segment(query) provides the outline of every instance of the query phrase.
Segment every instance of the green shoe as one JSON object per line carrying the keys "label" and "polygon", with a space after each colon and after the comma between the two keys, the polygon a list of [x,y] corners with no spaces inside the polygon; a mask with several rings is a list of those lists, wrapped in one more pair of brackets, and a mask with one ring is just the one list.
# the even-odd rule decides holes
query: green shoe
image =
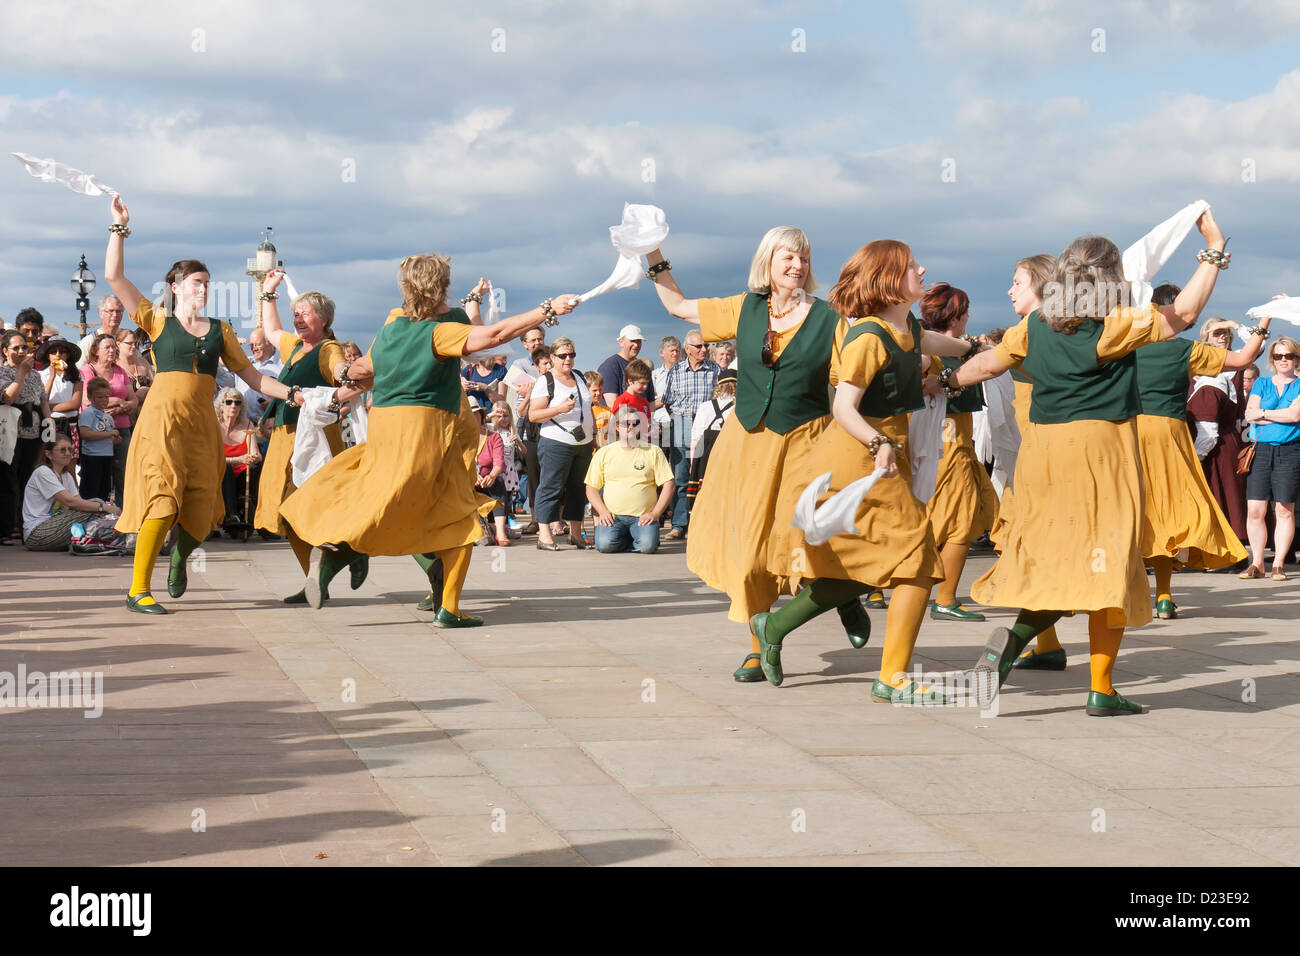
{"label": "green shoe", "polygon": [[864,602],[865,607],[871,609],[886,609],[887,605],[882,591],[878,589],[869,592]]}
{"label": "green shoe", "polygon": [[288,605],[308,605],[308,600],[304,589],[294,594],[282,599],[282,603]]}
{"label": "green shoe", "polygon": [[780,643],[769,643],[766,638],[766,627],[770,614],[764,611],[750,618],[750,629],[760,646],[760,666],[763,674],[771,685],[778,686],[783,682],[783,674],[780,656],[782,647]]}
{"label": "green shoe", "polygon": [[1066,670],[1067,662],[1066,653],[1062,647],[1052,651],[1046,652],[1031,651],[1017,658],[1012,669],[1062,671]]}
{"label": "green shoe", "polygon": [[871,702],[887,703],[891,703],[894,688],[877,678],[873,683],[870,695]]}
{"label": "green shoe", "polygon": [[467,615],[456,615],[444,608],[439,607],[432,624],[441,628],[465,628],[482,626],[484,620]]}
{"label": "green shoe", "polygon": [[329,599],[328,584],[358,556],[345,545],[341,545],[346,551],[325,547],[314,549],[304,590],[307,602],[312,607],[318,609]]}
{"label": "green shoe", "polygon": [[1086,709],[1087,715],[1104,717],[1148,713],[1147,707],[1128,700],[1116,692],[1112,695],[1106,695],[1092,690],[1088,695]]}
{"label": "green shoe", "polygon": [[350,582],[352,591],[360,588],[367,578],[369,565],[369,555],[359,555],[350,563]]}
{"label": "green shoe", "polygon": [[440,597],[436,597],[431,590],[416,606],[417,610],[435,612],[441,609]]}
{"label": "green shoe", "polygon": [[[126,607],[129,609],[138,613],[151,614],[168,614],[166,608],[154,601],[150,592],[143,592],[139,595],[133,596],[128,595],[126,599]],[[147,597],[154,603],[146,604],[139,603],[141,599]]]}
{"label": "green shoe", "polygon": [[[1017,658],[1030,641],[1018,637],[1007,627],[995,627],[991,633],[973,669],[976,675],[983,673],[990,674],[996,670],[998,677],[997,686],[1000,690]],[[982,698],[986,695],[981,694],[981,707],[987,707],[996,693],[987,695],[988,700]]]}
{"label": "green shoe", "polygon": [[434,557],[425,572],[430,585],[430,591],[416,606],[418,610],[436,612],[441,609],[444,584],[444,569],[441,560]]}
{"label": "green shoe", "polygon": [[733,672],[733,679],[738,682],[758,682],[766,679],[760,666],[750,667],[745,666],[750,661],[757,661],[761,660],[760,655],[751,653],[746,657],[744,662],[740,668]]}
{"label": "green shoe", "polygon": [[1165,620],[1178,618],[1176,604],[1170,599],[1162,599],[1156,603],[1156,611],[1159,619]]}
{"label": "green shoe", "polygon": [[852,647],[860,649],[865,647],[868,642],[871,632],[871,618],[866,614],[860,599],[855,598],[836,608]]}
{"label": "green shoe", "polygon": [[930,618],[935,619],[945,619],[982,622],[986,620],[983,614],[966,611],[958,600],[951,605],[941,605],[936,601],[932,601],[930,607]]}
{"label": "green shoe", "polygon": [[942,693],[933,689],[922,691],[915,681],[911,681],[899,688],[891,688],[890,702],[896,706],[941,706],[949,703],[949,699]]}
{"label": "green shoe", "polygon": [[169,595],[173,598],[180,598],[186,591],[188,582],[187,577],[186,561],[182,559],[178,561],[179,555],[179,548],[173,548],[170,558],[169,570],[167,580],[167,588]]}

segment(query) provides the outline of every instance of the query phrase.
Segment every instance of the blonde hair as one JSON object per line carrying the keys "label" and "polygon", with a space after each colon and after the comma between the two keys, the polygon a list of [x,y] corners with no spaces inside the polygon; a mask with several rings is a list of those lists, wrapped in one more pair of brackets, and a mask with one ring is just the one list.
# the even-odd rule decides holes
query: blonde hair
{"label": "blonde hair", "polygon": [[1050,279],[1056,262],[1056,257],[1046,253],[1029,256],[1020,260],[1016,263],[1015,270],[1024,269],[1029,274],[1032,288],[1036,297],[1041,301],[1043,297],[1043,288]]}
{"label": "blonde hair", "polygon": [[511,409],[509,403],[503,400],[498,400],[494,402],[492,407],[494,411],[501,410],[505,411],[507,429],[513,428],[513,414]]}
{"label": "blonde hair", "polygon": [[1231,335],[1238,324],[1223,317],[1215,316],[1207,320],[1203,325],[1199,333],[1199,340],[1205,344],[1209,344],[1211,335],[1220,330],[1226,328]]}
{"label": "blonde hair", "polygon": [[424,255],[411,255],[402,260],[398,270],[399,286],[403,299],[403,311],[416,318],[433,319],[444,304],[450,281],[450,257],[435,253]]}
{"label": "blonde hair", "polygon": [[335,303],[322,293],[313,290],[302,293],[293,299],[290,304],[291,313],[301,302],[308,305],[322,321],[324,334],[327,339],[336,339],[332,329],[335,313]]}
{"label": "blonde hair", "polygon": [[760,294],[768,294],[771,290],[771,263],[779,249],[789,249],[795,252],[809,257],[809,266],[802,288],[809,294],[818,288],[811,266],[810,255],[810,243],[805,233],[796,227],[788,226],[779,226],[771,229],[766,233],[760,243],[751,263],[748,284],[750,291]]}
{"label": "blonde hair", "polygon": [[566,346],[576,352],[576,347],[571,339],[561,336],[555,339],[549,346],[549,351],[553,357],[557,351],[562,349]]}
{"label": "blonde hair", "polygon": [[724,381],[720,381],[716,384],[713,396],[714,400],[725,396],[735,397],[736,393],[736,380],[731,379]]}
{"label": "blonde hair", "polygon": [[214,407],[219,413],[225,399],[229,396],[239,399],[240,403],[244,404],[244,396],[234,387],[227,386],[219,389],[214,396]]}
{"label": "blonde hair", "polygon": [[[1300,355],[1300,344],[1293,338],[1286,336],[1279,336],[1274,340],[1275,344],[1268,349],[1268,354],[1267,367],[1270,373],[1276,373],[1273,361],[1273,351],[1276,346],[1285,344],[1289,353],[1295,355]],[[1297,363],[1292,362],[1292,370],[1295,371]]]}

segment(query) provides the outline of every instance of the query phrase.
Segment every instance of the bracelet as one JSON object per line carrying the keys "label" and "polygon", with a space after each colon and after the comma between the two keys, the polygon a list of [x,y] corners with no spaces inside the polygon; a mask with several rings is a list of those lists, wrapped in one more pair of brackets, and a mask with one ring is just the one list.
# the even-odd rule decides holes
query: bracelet
{"label": "bracelet", "polygon": [[292,402],[294,398],[295,394],[302,394],[302,388],[297,385],[290,385],[288,388],[288,392],[286,400]]}
{"label": "bracelet", "polygon": [[671,270],[671,264],[669,260],[664,259],[657,263],[649,266],[644,277],[653,281],[658,273]]}
{"label": "bracelet", "polygon": [[1271,333],[1266,329],[1261,326],[1258,326],[1247,330],[1249,334],[1262,336],[1265,341],[1270,337]]}
{"label": "bracelet", "polygon": [[108,228],[111,235],[119,235],[125,239],[131,235],[131,230],[124,224],[113,223]]}
{"label": "bracelet", "polygon": [[897,446],[894,441],[884,434],[879,434],[878,436],[867,443],[867,447],[869,454],[875,457],[878,453],[881,446],[887,444],[897,451]]}
{"label": "bracelet", "polygon": [[266,292],[264,291],[259,294],[259,299],[266,301],[272,301],[278,298],[278,291]]}
{"label": "bracelet", "polygon": [[552,300],[549,298],[540,303],[540,308],[545,317],[544,324],[549,327],[553,327],[558,325],[558,319],[552,305]]}
{"label": "bracelet", "polygon": [[939,383],[948,398],[954,398],[960,396],[964,390],[964,386],[953,386],[949,384],[950,380],[956,369],[954,368],[945,368],[938,375]]}
{"label": "bracelet", "polygon": [[969,343],[970,348],[963,359],[968,358],[980,349],[982,342],[976,337],[968,334],[964,334],[960,338]]}
{"label": "bracelet", "polygon": [[1212,264],[1217,268],[1221,270],[1226,270],[1229,266],[1231,258],[1231,253],[1218,250],[1207,249],[1203,249],[1198,252],[1196,257],[1199,262]]}
{"label": "bracelet", "polygon": [[470,302],[481,303],[483,294],[473,291],[460,299],[461,306],[467,305]]}

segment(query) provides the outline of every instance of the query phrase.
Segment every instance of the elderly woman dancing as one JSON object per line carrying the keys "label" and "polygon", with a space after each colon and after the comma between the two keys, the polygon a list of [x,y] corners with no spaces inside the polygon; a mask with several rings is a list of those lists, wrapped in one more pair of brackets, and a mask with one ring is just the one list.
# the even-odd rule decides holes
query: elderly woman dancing
{"label": "elderly woman dancing", "polygon": [[112,204],[113,219],[106,256],[105,277],[135,323],[151,337],[158,376],[137,421],[127,461],[126,494],[117,530],[138,533],[132,582],[125,602],[128,608],[139,613],[162,614],[167,610],[152,597],[150,584],[153,567],[170,527],[179,526],[168,576],[168,594],[178,599],[187,589],[186,560],[195,547],[220,525],[225,512],[220,490],[225,464],[221,434],[211,407],[219,359],[252,388],[272,398],[301,402],[300,388],[286,386],[252,368],[229,324],[203,315],[210,277],[206,265],[196,260],[179,260],[168,270],[162,306],[154,306],[124,274],[124,242],[130,234],[128,208],[117,195]]}
{"label": "elderly woman dancing", "polygon": [[999,346],[979,354],[949,376],[947,385],[973,386],[1010,368],[1023,367],[1034,379],[1030,418],[1035,427],[1024,436],[1016,469],[1017,505],[1005,529],[999,561],[972,588],[972,597],[984,605],[1020,608],[1014,627],[995,627],[974,669],[987,684],[980,696],[990,700],[1029,641],[1069,611],[1088,611],[1092,684],[1085,711],[1092,716],[1139,714],[1146,708],[1123,697],[1113,687],[1112,674],[1125,628],[1150,622],[1153,613],[1141,554],[1142,486],[1135,420],[1140,411],[1134,350],[1177,334],[1197,320],[1226,261],[1223,234],[1208,209],[1196,222],[1209,247],[1197,256],[1201,263],[1172,306],[1129,308],[1119,249],[1110,240],[1093,236],[1078,238],[1058,258],[1038,317],[1030,316],[1008,331]]}
{"label": "elderly woman dancing", "polygon": [[419,555],[429,570],[430,584],[441,603],[433,623],[443,627],[475,627],[483,621],[460,613],[459,601],[475,540],[481,535],[478,516],[489,514],[497,503],[476,493],[470,470],[474,450],[459,433],[463,396],[459,378],[461,356],[500,345],[576,307],[576,296],[566,294],[545,300],[538,308],[487,327],[470,325],[463,311],[448,307],[445,300],[450,278],[449,259],[438,255],[416,255],[402,261],[398,273],[403,302],[380,331],[368,357],[350,366],[347,379],[374,392],[367,441],[338,455],[285,500],[280,509],[296,551],[304,542],[315,549],[304,592],[312,607],[321,607],[333,577],[361,555]]}

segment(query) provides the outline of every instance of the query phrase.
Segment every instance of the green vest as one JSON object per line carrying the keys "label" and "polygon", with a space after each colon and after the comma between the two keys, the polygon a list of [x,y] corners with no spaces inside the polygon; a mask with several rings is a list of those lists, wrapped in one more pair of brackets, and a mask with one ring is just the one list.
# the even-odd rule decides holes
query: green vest
{"label": "green vest", "polygon": [[1142,414],[1185,420],[1186,416],[1190,377],[1189,372],[1190,355],[1195,343],[1192,339],[1175,338],[1144,346],[1136,351],[1137,380]]}
{"label": "green vest", "polygon": [[1032,384],[1032,380],[1019,369],[1011,369],[1010,372],[1013,381],[1021,382],[1023,384]]}
{"label": "green vest", "polygon": [[215,378],[221,356],[223,341],[222,321],[210,318],[210,328],[205,335],[197,337],[189,333],[173,315],[167,315],[162,331],[153,342],[152,353],[157,372],[194,372],[211,376]]}
{"label": "green vest", "polygon": [[[947,399],[947,410],[948,414],[973,413],[981,410],[985,407],[982,386],[976,385],[966,387],[958,397]],[[941,356],[940,359],[944,367],[954,369],[961,367],[966,359],[950,356]]]}
{"label": "green vest", "polygon": [[[319,368],[319,352],[314,350],[310,355],[295,363],[291,360],[301,351],[303,346],[301,339],[291,353],[278,376],[278,380],[287,385],[296,385],[305,388],[333,385],[321,375]],[[278,426],[298,423],[300,408],[291,402],[278,402],[274,412],[274,425]],[[325,346],[323,341],[315,347],[319,350]]]}
{"label": "green vest", "polygon": [[786,434],[801,425],[831,413],[828,387],[830,363],[839,316],[823,300],[815,299],[804,320],[772,368],[764,367],[761,357],[763,341],[769,326],[768,296],[747,293],[739,316],[737,337],[738,375],[736,414],[746,430],[754,430],[761,424],[776,434]]}
{"label": "green vest", "polygon": [[455,415],[459,414],[462,391],[459,379],[460,360],[456,357],[439,359],[432,351],[432,336],[439,323],[400,316],[382,327],[371,349],[371,358],[374,371],[372,407],[385,407],[419,405],[435,407]]}
{"label": "green vest", "polygon": [[857,409],[864,417],[886,418],[915,411],[923,407],[922,374],[920,361],[922,326],[910,311],[907,319],[909,331],[913,338],[913,347],[909,352],[902,349],[889,331],[875,323],[861,320],[854,324],[846,334],[842,347],[842,353],[861,335],[872,335],[879,339],[888,354],[888,362],[868,384]]}
{"label": "green vest", "polygon": [[1101,320],[1083,320],[1072,334],[1053,331],[1046,321],[1033,314],[1028,326],[1028,347],[1023,366],[1034,381],[1029,420],[1036,424],[1060,424],[1082,420],[1121,421],[1135,417],[1141,410],[1138,393],[1135,356],[1132,352],[1120,359],[1103,364],[1098,363],[1096,348],[1105,326]]}

